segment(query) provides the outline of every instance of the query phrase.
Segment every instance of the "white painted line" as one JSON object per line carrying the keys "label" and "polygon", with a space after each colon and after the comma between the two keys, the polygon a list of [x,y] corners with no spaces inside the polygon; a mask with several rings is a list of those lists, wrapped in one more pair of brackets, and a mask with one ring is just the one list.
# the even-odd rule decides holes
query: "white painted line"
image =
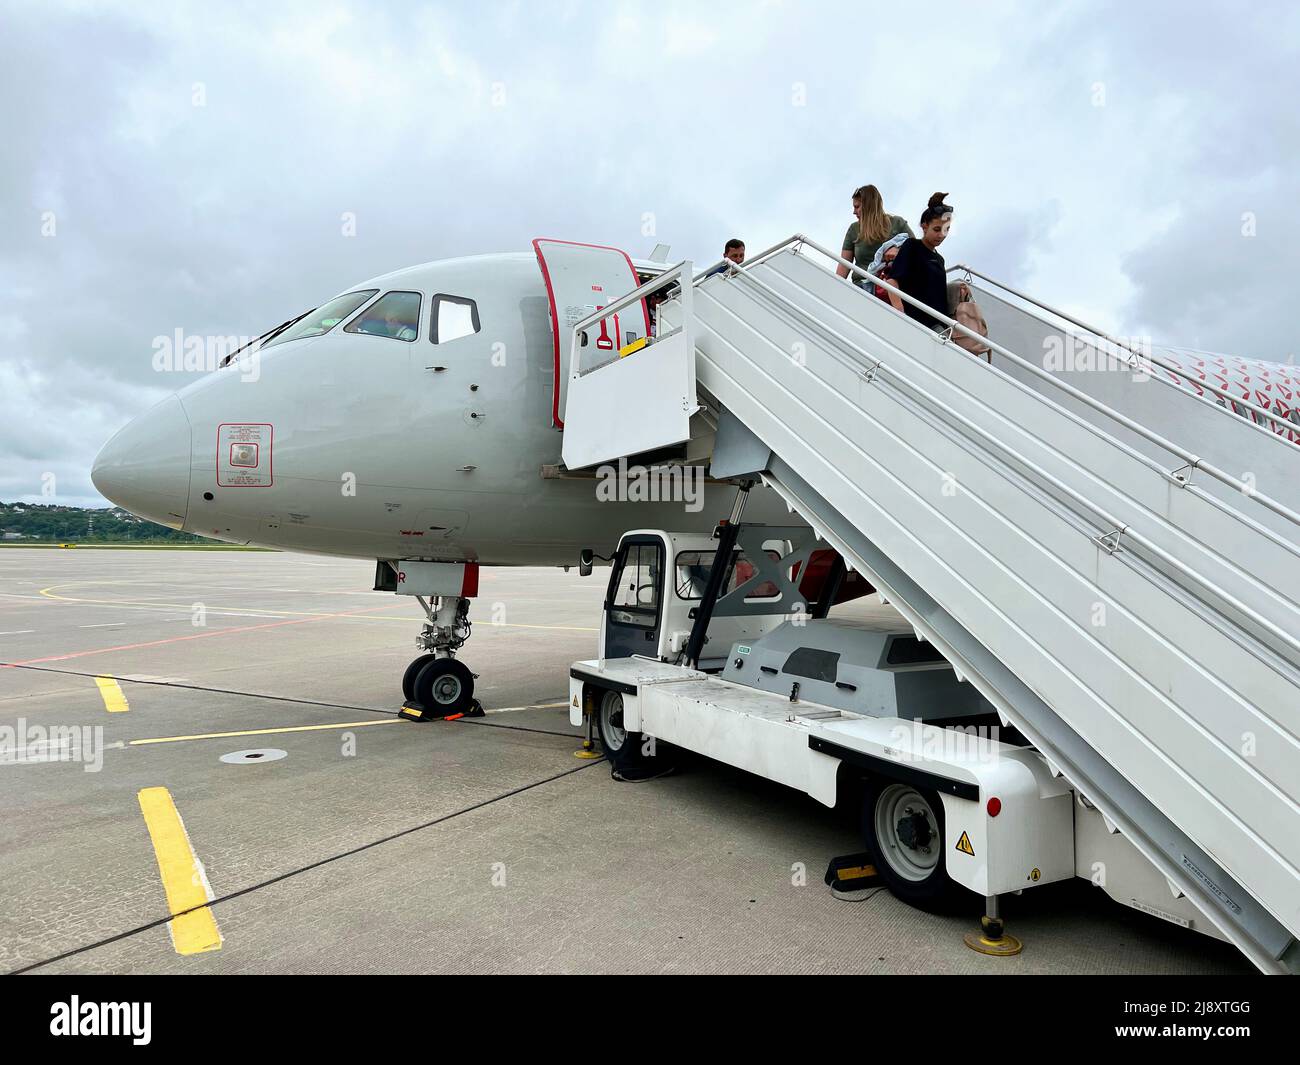
{"label": "white painted line", "polygon": [[123,627],[128,623],[122,622],[116,622],[114,623],[101,623],[77,626],[81,628],[118,627]]}
{"label": "white painted line", "polygon": [[546,709],[560,707],[569,705],[567,701],[560,701],[558,702],[543,704],[531,704],[523,706],[504,708],[491,708],[484,711],[488,714],[495,714],[513,712],[534,709]]}
{"label": "white painted line", "polygon": [[37,630],[11,630],[4,632],[0,632],[0,636],[22,634],[28,634],[33,633]]}
{"label": "white painted line", "polygon": [[23,746],[7,747],[0,749],[0,765],[22,765],[61,761],[65,760],[71,749],[71,738],[62,738],[57,740],[38,740],[32,741]]}

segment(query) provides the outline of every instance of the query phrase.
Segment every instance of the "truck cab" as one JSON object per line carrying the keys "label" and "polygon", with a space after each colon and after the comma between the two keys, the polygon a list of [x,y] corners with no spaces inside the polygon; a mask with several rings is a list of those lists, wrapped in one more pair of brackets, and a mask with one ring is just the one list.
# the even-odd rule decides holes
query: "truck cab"
{"label": "truck cab", "polygon": [[[599,658],[608,659],[636,656],[675,663],[686,648],[717,552],[717,540],[709,535],[658,530],[634,530],[623,535],[613,558],[600,631]],[[758,568],[740,545],[734,550],[722,594],[728,594],[751,582],[755,586],[744,595],[744,606],[753,608],[751,613],[712,617],[698,668],[705,672],[718,672],[724,667],[730,647],[738,641],[753,640],[787,620],[788,613],[779,612],[783,595],[772,581],[756,580]],[[777,531],[761,544],[768,564],[778,561],[788,552],[791,543]]]}

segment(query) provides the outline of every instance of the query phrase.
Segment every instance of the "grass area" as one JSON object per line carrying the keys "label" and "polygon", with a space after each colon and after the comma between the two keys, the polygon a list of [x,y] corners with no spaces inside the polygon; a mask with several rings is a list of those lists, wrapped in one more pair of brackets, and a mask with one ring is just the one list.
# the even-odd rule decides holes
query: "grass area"
{"label": "grass area", "polygon": [[58,543],[16,542],[0,542],[0,548],[68,549],[89,550],[140,550],[191,551],[271,551],[275,549],[259,547],[216,543],[155,543],[67,542]]}

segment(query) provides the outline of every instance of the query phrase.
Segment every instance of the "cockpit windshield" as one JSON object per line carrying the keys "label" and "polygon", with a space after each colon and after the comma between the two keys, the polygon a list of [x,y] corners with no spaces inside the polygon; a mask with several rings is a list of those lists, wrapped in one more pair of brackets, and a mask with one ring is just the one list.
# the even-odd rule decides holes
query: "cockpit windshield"
{"label": "cockpit windshield", "polygon": [[321,336],[348,317],[377,293],[377,289],[352,292],[336,297],[317,309],[308,313],[286,330],[265,343],[262,347],[268,347],[307,337]]}
{"label": "cockpit windshield", "polygon": [[418,331],[421,296],[418,292],[389,291],[344,328],[345,332],[362,333],[410,342],[416,339]]}

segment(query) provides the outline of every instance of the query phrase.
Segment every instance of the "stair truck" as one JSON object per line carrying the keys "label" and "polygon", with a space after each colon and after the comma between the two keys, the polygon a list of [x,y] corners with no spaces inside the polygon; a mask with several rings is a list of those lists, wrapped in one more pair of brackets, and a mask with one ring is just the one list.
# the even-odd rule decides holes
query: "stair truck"
{"label": "stair truck", "polygon": [[[836,803],[853,776],[863,782],[863,834],[877,872],[899,898],[929,907],[964,889],[984,897],[994,930],[998,896],[1081,875],[1124,904],[1233,943],[1265,972],[1300,970],[1300,487],[1288,425],[1214,399],[1228,387],[1179,386],[1147,369],[1141,394],[1089,376],[1063,377],[989,336],[990,363],[952,344],[965,327],[935,310],[943,329],[930,330],[832,272],[835,254],[798,235],[746,261],[697,274],[683,262],[575,322],[592,289],[584,260],[610,250],[564,248],[566,271],[552,271],[553,322],[572,325],[561,371],[565,466],[576,473],[614,462],[702,467],[739,487],[734,511],[707,542],[665,529],[627,532],[614,554],[597,658],[571,666],[571,720],[591,724],[618,770],[630,774],[682,747]],[[601,323],[662,288],[651,341],[625,350],[586,341]],[[788,528],[744,523],[748,492],[774,491],[793,512]],[[873,608],[830,607],[870,588]],[[1020,337],[1044,336],[1049,326],[1023,320]]]}

